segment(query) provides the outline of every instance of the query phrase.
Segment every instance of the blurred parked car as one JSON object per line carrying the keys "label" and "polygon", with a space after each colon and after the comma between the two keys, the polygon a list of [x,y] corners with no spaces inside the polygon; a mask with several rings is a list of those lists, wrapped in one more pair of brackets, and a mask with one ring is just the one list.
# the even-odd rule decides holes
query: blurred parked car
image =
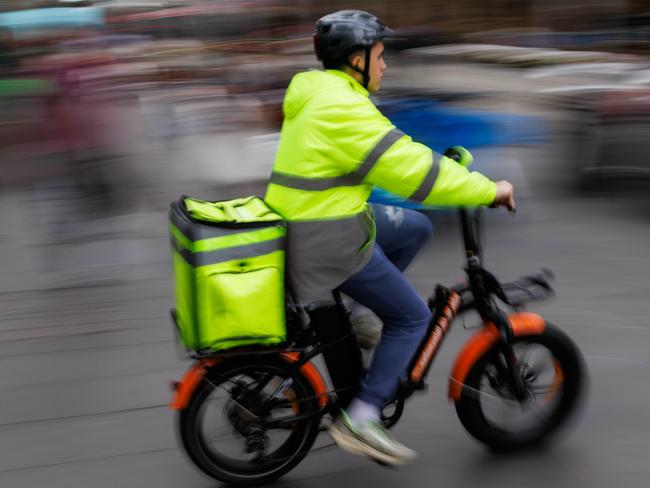
{"label": "blurred parked car", "polygon": [[650,137],[650,65],[640,62],[626,63],[593,63],[551,68],[529,72],[530,78],[553,77],[559,82],[556,87],[543,89],[539,91],[570,113],[571,160],[576,184],[585,189],[619,182],[640,184],[647,186],[650,182]]}

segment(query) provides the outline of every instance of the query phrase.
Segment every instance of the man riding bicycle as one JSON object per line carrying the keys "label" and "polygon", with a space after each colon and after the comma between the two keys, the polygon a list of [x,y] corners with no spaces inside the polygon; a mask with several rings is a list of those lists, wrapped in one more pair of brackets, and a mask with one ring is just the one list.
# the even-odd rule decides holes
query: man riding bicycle
{"label": "man riding bicycle", "polygon": [[287,220],[287,267],[289,284],[296,300],[304,304],[330,298],[332,289],[338,289],[378,315],[383,323],[383,332],[368,372],[362,380],[359,393],[330,427],[331,436],[343,449],[389,464],[404,464],[415,460],[416,453],[395,440],[380,424],[381,409],[393,400],[402,377],[429,323],[431,314],[426,304],[401,273],[410,259],[399,261],[375,243],[375,220],[367,202],[373,187],[380,187],[398,196],[428,205],[445,206],[503,205],[514,209],[513,186],[505,181],[494,182],[412,140],[382,115],[368,97],[379,90],[385,68],[383,39],[393,32],[371,13],[346,9],[320,18],[315,27],[314,40],[316,54],[325,69],[295,74],[287,90],[283,104],[284,118],[279,146],[266,197],[267,203]]}

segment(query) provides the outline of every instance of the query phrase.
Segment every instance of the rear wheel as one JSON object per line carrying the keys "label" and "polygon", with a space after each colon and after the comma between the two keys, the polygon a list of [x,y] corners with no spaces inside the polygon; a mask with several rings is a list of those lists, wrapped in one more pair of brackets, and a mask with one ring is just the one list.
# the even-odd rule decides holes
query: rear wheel
{"label": "rear wheel", "polygon": [[[243,485],[267,483],[281,476],[297,465],[309,451],[319,431],[318,403],[312,387],[304,377],[293,372],[291,365],[279,359],[248,359],[240,361],[223,363],[209,370],[196,390],[188,406],[180,415],[180,430],[184,447],[196,465],[209,475],[224,482]],[[297,418],[310,413],[315,415]]]}
{"label": "rear wheel", "polygon": [[502,351],[497,343],[474,364],[465,381],[460,400],[456,402],[456,410],[463,425],[472,436],[496,450],[514,450],[538,445],[546,440],[563,425],[575,410],[585,383],[585,369],[581,354],[571,339],[558,328],[548,324],[542,334],[516,337],[512,347],[517,360],[517,372],[525,391],[525,398],[519,401],[515,394]]}

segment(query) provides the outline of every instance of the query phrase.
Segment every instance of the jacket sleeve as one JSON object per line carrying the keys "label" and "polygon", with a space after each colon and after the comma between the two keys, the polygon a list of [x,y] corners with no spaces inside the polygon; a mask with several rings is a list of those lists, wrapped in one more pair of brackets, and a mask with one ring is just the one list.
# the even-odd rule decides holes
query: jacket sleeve
{"label": "jacket sleeve", "polygon": [[404,135],[384,152],[366,178],[368,182],[414,201],[420,202],[426,205],[447,206],[465,205],[469,206],[488,205],[492,203],[496,195],[496,184],[478,172],[472,172],[449,158],[439,155],[426,146],[415,142],[408,136]]}
{"label": "jacket sleeve", "polygon": [[478,172],[472,172],[454,161],[436,153],[426,146],[413,141],[409,136],[402,133],[368,100],[368,104],[362,103],[353,104],[346,113],[346,118],[342,120],[338,129],[345,139],[344,144],[363,145],[362,157],[357,170],[361,172],[365,183],[380,187],[399,196],[428,205],[443,206],[457,206],[461,205],[474,206],[492,204],[496,195],[496,184]]}

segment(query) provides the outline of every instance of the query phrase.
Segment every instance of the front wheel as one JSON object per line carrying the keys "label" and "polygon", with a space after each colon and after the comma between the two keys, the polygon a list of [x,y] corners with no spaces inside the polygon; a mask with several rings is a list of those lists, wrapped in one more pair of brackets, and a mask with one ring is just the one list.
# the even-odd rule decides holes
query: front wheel
{"label": "front wheel", "polygon": [[539,445],[545,441],[562,426],[576,409],[586,382],[586,372],[583,359],[577,347],[571,339],[557,327],[547,323],[544,331],[538,335],[528,335],[516,337],[512,346],[517,362],[516,373],[521,379],[525,398],[517,398],[501,347],[497,342],[472,367],[463,386],[461,397],[455,404],[457,413],[463,425],[471,435],[494,450],[509,451]]}
{"label": "front wheel", "polygon": [[252,485],[270,482],[281,476],[297,465],[309,451],[319,431],[320,413],[316,395],[308,381],[287,363],[279,359],[245,358],[247,359],[223,363],[209,370],[195,391],[187,408],[180,412],[180,431],[183,444],[192,461],[207,474],[224,482],[239,485]]}

